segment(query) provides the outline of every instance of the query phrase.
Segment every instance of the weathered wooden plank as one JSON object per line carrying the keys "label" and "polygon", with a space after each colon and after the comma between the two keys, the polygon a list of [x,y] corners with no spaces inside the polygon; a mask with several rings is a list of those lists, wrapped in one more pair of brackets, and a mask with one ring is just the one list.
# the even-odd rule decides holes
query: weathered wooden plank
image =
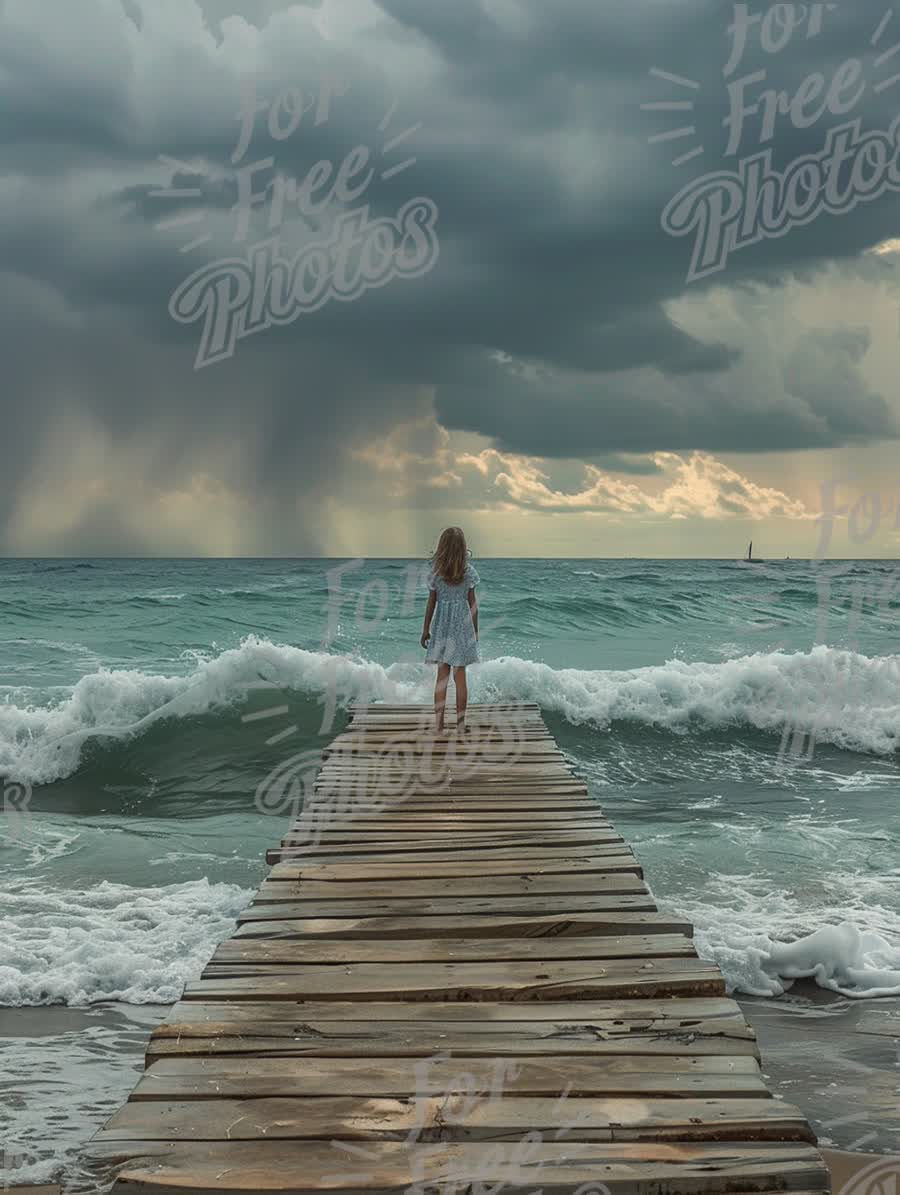
{"label": "weathered wooden plank", "polygon": [[370,843],[375,845],[394,844],[396,849],[414,848],[417,843],[433,844],[444,849],[485,849],[493,847],[509,852],[509,858],[517,851],[543,849],[546,854],[561,855],[568,849],[581,852],[582,857],[589,858],[594,853],[616,853],[607,848],[616,847],[627,852],[631,849],[619,835],[604,826],[572,830],[567,827],[548,825],[543,829],[533,826],[519,834],[500,823],[466,827],[433,827],[423,823],[416,827],[412,821],[397,830],[375,820],[361,824],[355,833],[347,822],[320,822],[289,828],[280,845],[286,846],[323,842],[345,847],[363,847]]}
{"label": "weathered wooden plank", "polygon": [[[430,843],[447,848],[451,846],[496,846],[508,848],[537,847],[544,845],[568,845],[575,849],[596,845],[601,846],[623,842],[622,836],[605,823],[571,824],[554,822],[517,827],[506,825],[502,822],[472,823],[446,829],[412,818],[398,827],[377,819],[369,819],[355,827],[353,818],[337,820],[319,819],[308,822],[299,822],[288,828],[281,844],[314,840],[349,846],[395,842],[401,847],[421,843]],[[585,842],[583,836],[589,836],[591,841]]]}
{"label": "weathered wooden plank", "polygon": [[374,862],[378,856],[389,856],[381,862],[401,861],[404,857],[408,859],[423,859],[423,851],[433,862],[453,858],[504,857],[526,859],[563,853],[588,860],[596,854],[609,855],[631,849],[617,836],[604,834],[601,841],[588,845],[567,841],[555,841],[549,836],[536,835],[520,843],[508,835],[458,835],[448,836],[388,835],[381,833],[362,834],[357,841],[344,834],[325,833],[311,837],[289,835],[271,850],[303,853],[309,855],[330,855],[337,862],[369,858]]}
{"label": "weathered wooden plank", "polygon": [[[540,757],[530,764],[523,756],[517,759],[510,755],[506,758],[495,762],[472,759],[467,763],[461,756],[454,757],[457,762],[451,767],[453,784],[464,782],[470,786],[482,784],[489,787],[491,773],[500,773],[500,780],[519,781],[534,785],[537,777],[547,774],[556,776],[562,782],[585,784],[575,773],[570,763],[561,756],[554,758]],[[337,770],[346,765],[360,771],[379,766],[402,772],[412,779],[418,776],[427,787],[433,785],[439,766],[432,768],[427,761],[444,757],[420,756],[406,750],[402,745],[385,743],[383,749],[366,758],[357,755],[343,760],[338,756],[322,757],[322,767]]]}
{"label": "weathered wooden plank", "polygon": [[[506,732],[511,727],[513,732],[526,728],[536,734],[540,735],[559,752],[554,741],[539,715],[532,719],[514,718],[510,720],[499,721],[493,719],[483,720],[480,725],[474,721],[464,734],[436,734],[430,726],[424,734],[417,729],[414,733],[417,739],[435,743],[463,743],[479,739],[482,734],[493,736]],[[372,724],[354,721],[331,740],[331,744],[341,744],[352,740],[368,738],[372,731]]]}
{"label": "weathered wooden plank", "polygon": [[[507,777],[508,785],[494,781],[482,783],[477,773],[467,779],[452,774],[448,783],[445,778],[442,788],[438,791],[432,786],[410,784],[409,788],[391,792],[383,789],[369,798],[388,807],[402,805],[407,802],[433,803],[441,797],[451,802],[463,802],[489,799],[508,805],[521,801],[531,805],[542,804],[545,797],[551,808],[570,801],[597,809],[599,802],[577,775],[569,774],[553,779],[529,779],[526,772],[514,778]],[[347,790],[338,785],[316,783],[307,797],[309,801],[343,796]],[[366,785],[353,787],[352,794],[356,799],[363,799],[367,794]]]}
{"label": "weathered wooden plank", "polygon": [[489,828],[498,824],[514,831],[526,832],[536,826],[559,826],[572,830],[596,828],[610,824],[597,810],[565,810],[558,812],[547,811],[543,806],[540,811],[528,812],[518,808],[487,810],[448,809],[443,803],[432,808],[414,808],[406,805],[386,810],[354,803],[345,808],[335,805],[327,805],[307,811],[293,825],[304,828],[322,822],[343,822],[345,826],[365,829],[365,822],[374,822],[380,827],[397,829],[412,823],[409,828],[416,829],[445,827],[454,831],[460,827]]}
{"label": "weathered wooden plank", "polygon": [[402,816],[411,813],[483,812],[520,817],[543,813],[549,816],[558,812],[592,817],[603,814],[603,808],[581,793],[562,791],[542,794],[541,787],[532,792],[523,790],[513,793],[452,789],[439,793],[407,790],[400,798],[386,794],[373,786],[366,790],[331,789],[306,795],[302,817],[321,812],[332,813],[343,808],[354,811],[371,806],[377,815],[396,813]]}
{"label": "weathered wooden plank", "polygon": [[652,998],[678,994],[717,995],[726,993],[719,969],[694,959],[662,959],[638,961],[577,962],[573,961],[424,964],[352,964],[339,968],[311,965],[296,969],[296,974],[227,979],[203,979],[187,984],[183,999],[326,999],[339,1000],[384,999],[537,1000],[545,998],[580,999],[645,996]]}
{"label": "weathered wooden plank", "polygon": [[[524,873],[532,864],[522,862],[518,865],[523,874],[494,874],[486,867],[485,874],[453,879],[455,897],[522,896],[550,896],[613,893],[641,894],[649,892],[643,880],[633,872],[624,871],[616,874],[591,873],[585,874]],[[446,892],[447,877],[409,878],[409,872],[406,876],[367,881],[364,877],[327,881],[308,880],[302,877],[299,881],[266,880],[259,890],[259,899],[269,901],[308,899],[313,900],[333,900],[390,899],[395,897],[437,899]]]}
{"label": "weathered wooden plank", "polygon": [[669,933],[693,934],[693,928],[690,923],[655,912],[582,912],[562,914],[482,915],[439,915],[422,918],[414,916],[368,916],[311,918],[299,913],[292,917],[283,917],[284,906],[252,905],[240,915],[234,937],[345,938],[393,940],[399,938],[428,936],[437,939],[449,937],[487,937],[499,939],[513,937],[556,937],[582,934]]}
{"label": "weathered wooden plank", "polygon": [[387,736],[379,742],[371,736],[342,736],[333,740],[323,748],[323,758],[352,757],[368,760],[388,754],[394,749],[413,756],[421,756],[468,762],[474,759],[507,759],[514,757],[529,760],[560,760],[559,750],[552,739],[546,736],[527,738],[517,730],[505,735],[484,735],[474,732],[465,736],[438,738],[430,736]]}
{"label": "weathered wooden plank", "polygon": [[[492,852],[484,852],[481,857],[471,855],[465,846],[456,852],[431,845],[430,839],[412,845],[412,851],[406,843],[399,845],[396,839],[389,841],[367,842],[366,846],[372,849],[363,851],[343,850],[345,846],[360,846],[342,841],[297,841],[290,845],[268,847],[267,863],[292,863],[297,866],[306,863],[359,863],[361,867],[369,864],[408,863],[420,863],[420,875],[427,875],[429,862],[451,862],[455,859],[479,858],[490,860]],[[520,864],[519,871],[528,871],[540,865],[540,859],[524,857],[514,861]],[[600,856],[618,854],[623,845],[610,843],[600,852]],[[581,859],[596,858],[596,851],[585,850],[581,852]]]}
{"label": "weathered wooden plank", "polygon": [[[502,709],[497,707],[481,710],[470,706],[471,723],[467,718],[468,734],[473,734],[476,726],[481,724],[491,731],[511,721],[515,723],[520,722],[535,726],[549,737],[549,732],[544,722],[540,710]],[[434,713],[433,709],[427,712],[418,710],[363,712],[353,715],[337,737],[347,736],[364,733],[364,727],[377,719],[400,717],[420,723],[424,714],[425,722],[431,737],[441,738],[446,735],[436,734],[433,729]],[[450,713],[455,716],[455,710],[451,710]]]}
{"label": "weathered wooden plank", "polygon": [[[451,769],[449,778],[445,775],[441,777],[441,791],[490,794],[497,793],[508,795],[521,789],[533,790],[532,795],[539,795],[542,788],[546,785],[552,793],[562,789],[562,796],[577,793],[583,797],[590,795],[583,779],[561,762],[548,770],[556,774],[549,776],[540,776],[526,766],[513,772],[503,772],[495,767],[492,772],[501,771],[500,777],[487,775],[480,767]],[[408,766],[401,768],[410,784],[408,795],[413,795],[418,786],[424,796],[436,794],[435,778],[431,773],[424,775]],[[395,790],[392,794],[383,790],[381,795],[400,799],[403,790]],[[318,779],[315,786],[316,790],[326,790],[332,786]]]}
{"label": "weathered wooden plank", "polygon": [[391,791],[378,781],[355,784],[351,787],[338,784],[318,784],[308,798],[309,802],[336,799],[357,801],[366,798],[388,807],[419,801],[427,803],[443,798],[448,802],[487,801],[528,806],[539,802],[552,808],[573,802],[577,805],[594,807],[583,782],[572,776],[559,779],[535,779],[531,781],[521,776],[515,783],[511,780],[487,782],[454,780],[439,791],[413,784]]}
{"label": "weathered wooden plank", "polygon": [[[561,851],[530,862],[525,867],[520,859],[499,857],[475,858],[468,856],[455,862],[430,861],[428,867],[429,878],[449,879],[527,874],[532,876],[559,874],[569,876],[628,871],[641,876],[643,871],[628,847],[618,846],[616,854],[599,854],[593,859],[574,857]],[[403,879],[414,880],[422,875],[421,861],[352,863],[325,863],[309,860],[295,863],[281,863],[271,869],[269,885],[293,882],[297,884],[314,881],[361,882],[389,879],[398,881],[398,894],[403,892]]]}
{"label": "weathered wooden plank", "polygon": [[[446,726],[443,732],[434,731],[434,710],[381,710],[355,713],[342,730],[343,734],[363,733],[374,727],[396,728],[407,727],[433,738],[456,737],[456,711],[452,707],[446,710]],[[549,733],[539,710],[503,709],[497,707],[481,709],[469,706],[466,719],[466,731],[458,737],[474,733],[481,728],[495,731],[499,728],[524,726]]]}
{"label": "weathered wooden plank", "polygon": [[[739,1015],[706,1019],[644,1015],[616,1021],[575,1015],[570,1019],[505,1020],[403,1019],[384,1018],[376,1025],[365,1019],[312,1019],[307,1005],[288,1002],[179,1002],[180,1013],[174,1014],[154,1030],[153,1039],[216,1038],[236,1037],[251,1046],[255,1039],[282,1039],[288,1047],[299,1043],[303,1051],[330,1056],[356,1051],[369,1055],[405,1056],[432,1053],[438,1041],[442,1051],[483,1057],[499,1051],[505,1054],[531,1054],[557,1045],[560,1055],[579,1053],[722,1053],[755,1053],[741,1045],[755,1042],[755,1034]],[[191,1009],[201,1009],[201,1015],[189,1013]],[[364,1016],[357,1006],[355,1017]]]}
{"label": "weathered wooden plank", "polygon": [[[353,738],[369,739],[371,748],[369,758],[378,758],[399,751],[429,754],[443,752],[462,758],[486,748],[505,749],[512,754],[519,746],[526,747],[533,742],[539,756],[549,756],[560,763],[568,762],[541,730],[539,723],[514,719],[489,726],[473,723],[464,734],[446,733],[436,735],[432,729],[409,723],[370,725],[348,734],[345,740],[334,739],[326,750],[335,749],[337,753],[353,749]],[[371,741],[372,731],[385,730],[380,742]]]}
{"label": "weathered wooden plank", "polygon": [[428,783],[449,772],[454,778],[481,775],[482,769],[493,770],[507,768],[507,775],[540,774],[550,771],[571,776],[573,771],[560,759],[558,752],[525,741],[491,744],[457,740],[437,750],[418,742],[405,743],[387,742],[380,748],[368,749],[351,748],[330,750],[324,753],[323,771],[344,770],[370,771],[374,769],[396,770],[408,776],[420,776]]}
{"label": "weathered wooden plank", "polygon": [[452,776],[454,784],[482,783],[491,779],[514,788],[517,779],[527,777],[530,784],[553,778],[564,780],[572,774],[563,764],[545,763],[527,763],[520,761],[482,761],[468,769],[464,764],[451,771],[444,767],[433,772],[415,771],[391,760],[361,762],[332,760],[322,766],[319,775],[323,783],[336,781],[353,791],[355,781],[371,779],[398,794],[409,792],[411,785],[417,782],[437,792],[443,791]]}
{"label": "weathered wooden plank", "polygon": [[605,817],[590,811],[565,810],[560,816],[531,817],[527,811],[477,808],[467,810],[443,808],[432,810],[411,807],[387,813],[376,808],[370,809],[358,804],[329,806],[313,812],[305,812],[289,826],[291,834],[316,832],[375,833],[408,831],[417,834],[431,833],[435,836],[462,831],[485,834],[535,835],[543,832],[566,833],[618,833]]}
{"label": "weathered wooden plank", "polygon": [[[463,748],[468,744],[477,744],[487,741],[515,742],[530,739],[542,742],[554,743],[540,719],[513,717],[490,721],[474,718],[471,722],[467,720],[465,734],[456,733],[455,721],[451,721],[443,733],[434,733],[433,717],[427,720],[403,718],[370,719],[348,727],[332,742],[367,741],[377,744],[382,743],[422,744],[426,750]],[[557,746],[556,754],[561,755]]]}
{"label": "weathered wooden plank", "polygon": [[407,768],[413,760],[428,773],[430,763],[453,762],[454,772],[458,767],[464,773],[479,768],[482,761],[516,764],[547,764],[568,770],[569,776],[573,775],[570,763],[537,732],[517,725],[490,735],[484,735],[477,728],[465,736],[449,735],[436,739],[427,731],[412,729],[399,732],[389,731],[379,737],[375,734],[367,735],[365,746],[361,740],[354,744],[337,744],[322,751],[321,759],[329,764],[351,760],[370,766],[381,763],[398,763]]}
{"label": "weathered wooden plank", "polygon": [[[567,1025],[624,1022],[652,1025],[657,1022],[691,1026],[721,1021],[729,1023],[739,1022],[752,1034],[739,1004],[731,998],[682,998],[675,1000],[542,1001],[525,1005],[515,1003],[403,1002],[368,1003],[365,1009],[367,1023],[374,1034],[382,1024],[396,1021],[430,1023],[435,1034],[434,1023],[460,1023],[464,1026],[494,1024],[515,1027],[521,1024],[545,1020]],[[165,1021],[200,1022],[207,1020],[281,1020],[286,1017],[309,1021],[358,1021],[360,1007],[339,1002],[271,1003],[201,1003],[178,1001]]]}
{"label": "weathered wooden plank", "polygon": [[[454,895],[441,900],[396,897],[389,900],[353,901],[349,900],[277,902],[257,900],[240,913],[238,921],[273,919],[279,920],[368,917],[439,917],[486,914],[493,918],[495,927],[499,928],[499,917],[511,914],[535,914],[536,901],[528,897],[458,897]],[[591,912],[657,912],[655,903],[647,896],[625,895],[566,895],[541,901],[542,911],[553,915],[557,921],[567,919],[569,914]]]}
{"label": "weathered wooden plank", "polygon": [[[360,843],[316,841],[300,841],[268,849],[266,862],[273,863],[308,860],[338,863],[357,862],[364,864],[374,862],[389,863],[421,860],[422,874],[427,872],[429,863],[474,858],[510,858],[521,862],[523,872],[540,863],[548,854],[547,849],[525,847],[512,850],[466,841],[457,844],[445,842],[435,844],[430,840],[423,843],[387,842]],[[598,850],[602,856],[620,853],[620,845],[613,842],[590,848],[572,848],[565,844],[565,854],[583,858],[593,858]]]}
{"label": "weathered wooden plank", "polygon": [[[391,1045],[393,1056],[425,1059],[433,1057],[434,1046],[413,1036],[400,1040],[392,1036],[383,1044],[363,1035],[327,1039],[328,1049],[323,1042],[300,1035],[293,1037],[279,1033],[242,1035],[217,1031],[213,1037],[187,1033],[175,1038],[153,1035],[146,1051],[147,1065],[159,1059],[177,1057],[232,1057],[251,1056],[258,1059],[271,1058],[347,1057],[359,1060],[383,1057]],[[568,1035],[562,1043],[535,1036],[517,1045],[500,1034],[495,1038],[484,1035],[473,1040],[463,1035],[449,1035],[446,1047],[458,1059],[467,1060],[489,1056],[496,1062],[506,1059],[520,1060],[526,1057],[608,1057],[632,1054],[636,1057],[663,1057],[676,1055],[686,1047],[682,1041],[669,1039],[660,1034],[642,1033],[627,1038],[617,1037],[592,1042],[585,1036]],[[723,1037],[696,1038],[690,1048],[695,1056],[727,1056],[742,1055],[759,1058],[756,1042],[735,1040]]]}
{"label": "weathered wooden plank", "polygon": [[[147,1065],[160,1058],[183,1057],[235,1057],[274,1058],[349,1057],[358,1060],[383,1057],[391,1045],[393,1056],[425,1059],[433,1057],[434,1046],[415,1037],[400,1040],[392,1036],[383,1045],[364,1035],[327,1039],[328,1049],[322,1042],[300,1035],[293,1037],[275,1033],[245,1036],[217,1031],[214,1037],[184,1034],[176,1038],[154,1035],[146,1051]],[[631,1054],[636,1057],[663,1057],[676,1055],[687,1047],[680,1039],[670,1040],[661,1034],[641,1033],[628,1038],[614,1037],[593,1042],[585,1036],[567,1035],[561,1043],[535,1036],[517,1045],[501,1034],[495,1038],[484,1035],[473,1040],[463,1035],[448,1035],[446,1047],[458,1059],[484,1058],[488,1053],[495,1063],[504,1059],[520,1060],[526,1057],[607,1057]],[[695,1038],[690,1047],[695,1056],[759,1056],[757,1043],[720,1037]]]}
{"label": "weathered wooden plank", "polygon": [[223,961],[340,964],[375,961],[389,963],[409,962],[522,961],[529,959],[600,959],[677,956],[697,957],[692,940],[682,935],[634,935],[628,936],[577,937],[552,939],[454,939],[434,940],[429,938],[382,942],[360,941],[318,941],[294,942],[279,940],[249,940],[232,938],[220,944],[213,955],[213,961]]}
{"label": "weathered wooden plank", "polygon": [[475,1142],[408,1145],[399,1141],[368,1142],[365,1158],[336,1139],[329,1142],[307,1141],[196,1143],[160,1142],[111,1142],[93,1147],[94,1156],[123,1162],[118,1187],[130,1192],[161,1187],[205,1192],[222,1189],[223,1176],[232,1195],[255,1195],[269,1191],[299,1193],[351,1190],[394,1195],[423,1183],[428,1188],[462,1190],[491,1185],[511,1190],[541,1190],[546,1195],[570,1195],[578,1186],[603,1183],[611,1195],[646,1195],[649,1191],[675,1195],[714,1195],[738,1191],[828,1192],[829,1175],[819,1152],[805,1143],[556,1142],[551,1144]]}
{"label": "weathered wooden plank", "polygon": [[391,825],[391,819],[396,821],[426,819],[426,826],[432,816],[461,815],[465,821],[507,822],[534,826],[588,820],[594,825],[612,826],[601,807],[577,797],[561,796],[558,801],[538,801],[529,796],[511,798],[478,794],[471,797],[448,796],[445,800],[411,797],[405,801],[388,803],[367,794],[355,795],[338,794],[321,801],[307,800],[300,815],[293,824],[305,825],[309,822],[343,817],[350,823],[361,817],[373,817]]}
{"label": "weathered wooden plank", "polygon": [[414,715],[364,718],[349,723],[336,739],[356,739],[374,736],[401,736],[439,743],[477,739],[483,736],[507,736],[511,734],[529,734],[555,742],[539,716],[494,716],[486,718],[473,714],[471,720],[467,719],[465,734],[456,733],[454,710],[443,733],[436,733],[433,724],[433,713],[424,719]]}
{"label": "weathered wooden plank", "polygon": [[[550,766],[519,766],[479,764],[477,768],[426,775],[414,773],[408,769],[384,767],[379,769],[347,766],[325,766],[319,773],[320,786],[315,792],[326,792],[331,798],[338,789],[340,798],[348,803],[367,795],[397,804],[416,795],[437,796],[450,792],[469,793],[490,796],[492,787],[509,797],[539,795],[545,786],[553,784],[565,786],[572,776],[563,769]],[[562,796],[575,795],[563,789]]]}
{"label": "weathered wooden plank", "polygon": [[542,1097],[458,1099],[422,1095],[412,1100],[392,1098],[316,1097],[132,1102],[113,1117],[104,1134],[105,1140],[201,1141],[282,1139],[330,1141],[336,1134],[343,1140],[406,1140],[412,1132],[421,1141],[513,1141],[534,1132],[551,1137],[563,1127],[566,1140],[587,1141],[814,1141],[814,1135],[798,1108],[769,1099],[651,1099],[635,1103],[620,1098],[564,1100]]}
{"label": "weathered wooden plank", "polygon": [[[548,733],[540,708],[536,705],[526,706],[515,703],[492,703],[472,703],[468,705],[466,721],[470,733],[478,726],[496,727],[511,722],[529,722]],[[379,705],[352,711],[341,733],[354,732],[359,726],[382,720],[389,723],[398,720],[425,726],[433,734],[434,708],[428,705]],[[445,713],[447,727],[454,726],[457,713],[451,702]]]}
{"label": "weathered wooden plank", "polygon": [[538,794],[522,793],[508,795],[477,792],[466,794],[454,791],[444,794],[407,793],[402,799],[383,799],[382,794],[367,791],[351,792],[345,791],[307,796],[302,815],[304,821],[317,816],[329,816],[343,811],[385,817],[395,816],[399,820],[422,814],[435,816],[478,814],[486,815],[485,821],[507,816],[519,821],[534,818],[547,821],[562,815],[573,821],[583,818],[606,820],[601,807],[578,793],[560,793],[542,800]]}
{"label": "weathered wooden plank", "polygon": [[[562,856],[587,860],[603,857],[621,855],[630,851],[623,841],[605,833],[596,835],[596,841],[585,842],[581,839],[549,833],[542,835],[529,836],[517,843],[501,837],[488,839],[447,836],[422,840],[424,845],[396,836],[386,842],[383,838],[369,845],[374,849],[368,853],[396,855],[396,859],[381,859],[382,862],[399,862],[418,851],[425,849],[465,861],[483,859],[537,860],[558,858]],[[283,848],[324,847],[323,853],[356,856],[366,855],[365,842],[335,842],[290,836],[283,841]],[[433,864],[440,862],[440,858],[432,857],[426,862]]]}
{"label": "weathered wooden plank", "polygon": [[[596,832],[583,831],[579,834],[548,830],[542,833],[523,835],[517,841],[506,834],[496,833],[486,837],[452,833],[430,832],[429,837],[418,841],[433,842],[447,850],[456,848],[478,850],[483,854],[493,849],[493,857],[502,858],[505,851],[508,858],[523,858],[522,851],[538,851],[549,857],[555,857],[572,852],[578,852],[578,856],[589,859],[597,855],[607,855],[631,851],[621,838],[602,829]],[[417,842],[397,833],[386,837],[394,843],[397,851]],[[283,845],[302,845],[311,839],[307,836],[290,832],[283,841]],[[377,846],[385,842],[385,832],[378,832]],[[356,843],[347,838],[343,845],[365,845],[365,842]],[[313,842],[318,840],[314,835]]]}
{"label": "weathered wooden plank", "polygon": [[552,810],[570,805],[577,808],[602,809],[596,798],[589,793],[582,780],[570,775],[555,778],[531,779],[523,773],[516,778],[507,777],[506,783],[494,780],[482,783],[476,774],[474,779],[453,775],[437,789],[432,785],[417,785],[411,781],[407,787],[389,791],[374,779],[370,785],[360,784],[352,788],[322,783],[309,792],[306,799],[310,803],[341,798],[377,803],[387,809],[400,808],[408,804],[435,806],[441,802],[460,807],[488,802],[504,808],[547,809]]}
{"label": "weathered wooden plank", "polygon": [[[434,711],[428,710],[419,712],[380,710],[376,713],[355,715],[343,733],[355,733],[377,727],[393,730],[408,729],[414,733],[421,733],[430,738],[449,738],[456,727],[455,710],[449,708],[446,712],[446,727],[442,733],[434,731]],[[504,710],[496,707],[487,712],[470,707],[466,720],[466,734],[473,734],[482,728],[495,731],[499,728],[514,727],[526,727],[547,733],[540,711]]]}
{"label": "weathered wooden plank", "polygon": [[323,747],[323,755],[349,752],[359,754],[377,754],[397,748],[421,754],[470,756],[485,751],[497,753],[520,748],[528,755],[559,757],[559,749],[551,736],[537,728],[522,724],[506,728],[491,726],[473,729],[464,736],[454,735],[437,737],[427,732],[392,731],[388,728],[371,728],[345,732]]}
{"label": "weathered wooden plank", "polygon": [[558,832],[531,833],[518,839],[514,834],[504,830],[463,832],[448,834],[426,830],[392,833],[388,830],[361,831],[355,838],[350,831],[325,830],[307,834],[291,830],[280,843],[282,848],[296,848],[304,846],[331,846],[339,853],[360,854],[368,847],[383,851],[392,849],[397,853],[432,849],[441,852],[477,850],[483,853],[490,848],[510,852],[526,850],[558,854],[576,851],[583,858],[589,858],[596,851],[607,854],[616,853],[609,848],[630,849],[619,836],[605,830],[593,835],[595,841],[585,845],[577,839],[558,838]]}
{"label": "weathered wooden plank", "polygon": [[410,716],[369,718],[351,724],[341,734],[348,737],[366,738],[380,735],[389,740],[418,741],[428,744],[463,744],[468,741],[479,741],[483,737],[510,737],[528,734],[538,738],[547,738],[548,732],[540,717],[494,716],[490,719],[481,718],[475,715],[467,719],[464,734],[457,733],[455,717],[449,713],[448,723],[443,732],[434,732],[433,714],[425,719]]}
{"label": "weathered wooden plank", "polygon": [[520,1059],[537,1056],[556,1058],[594,1056],[676,1056],[688,1049],[692,1056],[759,1056],[757,1045],[746,1026],[735,1025],[730,1031],[717,1022],[716,1032],[700,1033],[703,1023],[688,1030],[669,1025],[653,1028],[607,1025],[578,1026],[518,1023],[515,1032],[499,1032],[496,1024],[483,1030],[475,1023],[454,1028],[442,1023],[426,1026],[399,1022],[376,1035],[361,1023],[288,1021],[236,1022],[226,1020],[205,1025],[180,1024],[154,1030],[146,1055],[148,1065],[162,1057],[264,1056],[281,1057],[376,1058],[384,1056],[425,1059],[434,1057],[436,1032],[442,1049],[458,1058]]}
{"label": "weathered wooden plank", "polygon": [[[494,853],[465,842],[457,848],[447,843],[435,845],[431,843],[406,845],[393,842],[381,842],[362,844],[313,842],[300,842],[267,849],[268,864],[309,861],[336,863],[358,862],[362,865],[373,862],[390,863],[408,861],[421,861],[422,867],[421,874],[427,874],[429,861],[450,861],[468,858],[494,858]],[[506,857],[517,859],[522,865],[521,871],[540,865],[541,855],[535,852],[540,848],[524,848],[521,852]]]}
{"label": "weathered wooden plank", "polygon": [[550,1057],[521,1055],[450,1057],[448,1052],[421,1056],[412,1052],[399,1056],[364,1057],[308,1054],[300,1067],[293,1056],[247,1056],[193,1057],[184,1055],[153,1061],[132,1095],[135,1100],[175,1099],[280,1098],[331,1096],[370,1098],[396,1098],[447,1094],[531,1096],[579,1098],[596,1096],[677,1098],[769,1098],[756,1058],[749,1054],[708,1055],[677,1053],[662,1055],[597,1054],[592,1056],[573,1054]]}
{"label": "weathered wooden plank", "polygon": [[[633,857],[631,849],[624,841],[604,833],[597,835],[597,840],[585,844],[567,835],[548,834],[529,836],[519,841],[498,835],[486,838],[446,835],[418,840],[395,836],[370,843],[331,842],[289,837],[282,842],[283,847],[321,846],[336,857],[334,866],[358,861],[353,856],[368,853],[355,848],[372,847],[378,856],[395,855],[397,858],[372,858],[367,861],[370,865],[407,862],[420,865],[423,859],[415,853],[431,846],[432,852],[426,861],[429,868],[440,865],[442,861],[469,864],[533,859],[538,867],[542,861],[550,862],[564,858],[590,863],[594,860],[626,856]],[[341,855],[350,855],[350,859],[341,860]]]}

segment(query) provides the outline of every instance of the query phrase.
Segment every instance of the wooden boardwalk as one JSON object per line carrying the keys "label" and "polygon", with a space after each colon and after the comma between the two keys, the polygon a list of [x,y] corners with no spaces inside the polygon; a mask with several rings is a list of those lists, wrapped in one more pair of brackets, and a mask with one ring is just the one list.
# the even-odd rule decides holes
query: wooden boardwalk
{"label": "wooden boardwalk", "polygon": [[128,1102],[94,1139],[89,1153],[118,1174],[115,1192],[465,1192],[489,1188],[589,1195],[790,1192],[819,1195],[830,1190],[825,1166],[803,1113],[770,1095],[761,1076],[755,1037],[715,967],[697,959],[690,925],[658,912],[634,856],[567,764],[534,706],[471,706],[469,734],[433,740],[424,707],[368,706],[354,709],[348,729],[330,745],[308,806],[270,858],[271,871],[240,923],[150,1040],[144,1073]]}

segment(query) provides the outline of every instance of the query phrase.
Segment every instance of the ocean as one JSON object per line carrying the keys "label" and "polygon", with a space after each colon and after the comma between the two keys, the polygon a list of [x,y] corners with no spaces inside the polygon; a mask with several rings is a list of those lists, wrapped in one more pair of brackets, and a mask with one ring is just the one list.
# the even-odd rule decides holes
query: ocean
{"label": "ocean", "polygon": [[[76,1150],[134,1085],[145,1035],[203,966],[265,874],[264,849],[280,840],[288,813],[264,797],[272,774],[295,770],[342,727],[350,700],[427,702],[434,684],[419,644],[426,593],[423,562],[400,560],[14,560],[0,561],[0,768],[4,797],[0,864],[0,1100],[8,1175],[40,1181]],[[535,701],[564,752],[638,854],[660,907],[693,921],[700,954],[719,963],[734,994],[781,1006],[802,990],[810,1008],[864,1006],[900,992],[900,658],[894,652],[900,605],[895,561],[478,560],[482,662],[470,669],[470,701]]]}

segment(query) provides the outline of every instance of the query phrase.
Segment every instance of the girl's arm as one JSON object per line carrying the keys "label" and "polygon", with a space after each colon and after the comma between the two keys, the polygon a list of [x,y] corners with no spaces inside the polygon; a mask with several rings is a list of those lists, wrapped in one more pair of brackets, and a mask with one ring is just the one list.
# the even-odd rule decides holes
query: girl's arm
{"label": "girl's arm", "polygon": [[436,605],[437,597],[436,593],[433,589],[429,594],[428,602],[427,602],[421,639],[421,646],[426,649],[430,636],[430,625]]}
{"label": "girl's arm", "polygon": [[467,597],[472,619],[476,640],[478,637],[478,608],[475,589],[471,588],[468,592]]}

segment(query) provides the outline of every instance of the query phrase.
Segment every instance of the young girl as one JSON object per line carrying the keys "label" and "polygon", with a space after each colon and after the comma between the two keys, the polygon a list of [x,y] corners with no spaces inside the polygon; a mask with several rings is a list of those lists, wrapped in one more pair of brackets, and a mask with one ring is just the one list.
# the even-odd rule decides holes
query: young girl
{"label": "young girl", "polygon": [[[434,700],[436,733],[443,733],[446,696],[451,669],[454,676],[458,732],[464,732],[467,703],[466,666],[478,660],[478,616],[475,588],[480,578],[471,564],[464,534],[460,527],[450,527],[443,531],[432,559],[428,583],[430,593],[426,609],[421,644],[427,650],[426,662],[438,664]],[[430,631],[434,615],[434,635]]]}

